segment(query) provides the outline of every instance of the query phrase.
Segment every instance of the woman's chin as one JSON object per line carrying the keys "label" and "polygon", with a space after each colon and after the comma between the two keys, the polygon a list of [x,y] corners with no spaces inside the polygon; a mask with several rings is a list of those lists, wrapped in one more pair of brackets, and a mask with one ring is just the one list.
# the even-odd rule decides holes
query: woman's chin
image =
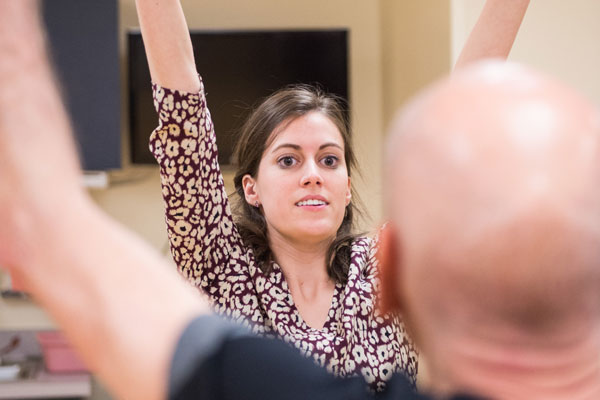
{"label": "woman's chin", "polygon": [[317,226],[313,225],[311,226],[304,226],[299,228],[294,236],[300,241],[305,242],[316,243],[320,243],[324,241],[330,241],[334,239],[338,229],[330,226]]}

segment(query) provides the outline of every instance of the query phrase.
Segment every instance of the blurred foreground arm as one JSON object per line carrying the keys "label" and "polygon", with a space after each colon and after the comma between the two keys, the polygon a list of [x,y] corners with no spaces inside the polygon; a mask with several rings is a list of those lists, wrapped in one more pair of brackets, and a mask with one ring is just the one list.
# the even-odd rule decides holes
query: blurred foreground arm
{"label": "blurred foreground arm", "polygon": [[486,58],[498,58],[507,59],[529,4],[531,0],[487,0],[487,1],[477,22],[470,34],[454,68],[460,68],[472,62]]}
{"label": "blurred foreground arm", "polygon": [[8,269],[56,320],[87,363],[119,398],[150,400],[165,398],[169,365],[176,342],[185,325],[195,316],[208,310],[196,292],[183,283],[172,269],[164,265],[159,255],[137,238],[111,220],[93,205],[80,185],[80,172],[67,118],[47,60],[43,35],[40,28],[37,2],[33,0],[0,1],[0,222],[0,264]]}

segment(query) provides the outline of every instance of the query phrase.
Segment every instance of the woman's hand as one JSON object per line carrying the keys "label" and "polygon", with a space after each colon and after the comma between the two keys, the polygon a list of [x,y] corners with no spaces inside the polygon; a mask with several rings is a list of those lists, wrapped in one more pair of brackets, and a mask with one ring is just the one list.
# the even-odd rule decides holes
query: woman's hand
{"label": "woman's hand", "polygon": [[529,4],[531,0],[487,0],[487,1],[477,22],[470,34],[456,64],[455,69],[460,68],[472,62],[486,58],[498,58],[507,59]]}

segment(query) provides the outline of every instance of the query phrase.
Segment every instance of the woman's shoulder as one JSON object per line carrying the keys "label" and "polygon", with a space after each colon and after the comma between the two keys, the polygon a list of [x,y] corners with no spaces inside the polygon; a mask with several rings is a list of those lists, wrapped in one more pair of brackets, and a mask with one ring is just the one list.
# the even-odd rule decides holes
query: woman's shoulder
{"label": "woman's shoulder", "polygon": [[368,251],[376,242],[376,238],[373,236],[365,235],[361,235],[356,237],[355,237],[352,243],[352,251],[353,253],[358,252]]}
{"label": "woman's shoulder", "polygon": [[379,243],[380,229],[378,229],[371,234],[357,236],[352,243],[352,249],[350,270],[357,269],[359,277],[360,275],[364,278],[376,279],[378,275],[378,259],[377,254]]}
{"label": "woman's shoulder", "polygon": [[359,235],[355,238],[352,244],[352,252],[365,252],[369,253],[375,251],[379,244],[381,231],[384,229],[385,225],[378,228],[369,233],[365,234]]}

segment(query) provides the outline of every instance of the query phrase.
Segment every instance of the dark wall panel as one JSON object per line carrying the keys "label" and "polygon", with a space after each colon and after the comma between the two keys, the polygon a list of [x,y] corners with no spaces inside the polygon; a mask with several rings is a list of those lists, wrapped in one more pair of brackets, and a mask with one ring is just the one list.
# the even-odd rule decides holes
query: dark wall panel
{"label": "dark wall panel", "polygon": [[[327,29],[323,30],[217,31],[192,31],[191,35],[197,67],[204,81],[208,104],[215,127],[220,165],[232,164],[233,149],[239,134],[239,129],[253,107],[276,90],[291,84],[307,84],[318,85],[326,91],[348,100],[349,96],[348,46],[349,32],[344,29]],[[154,164],[155,160],[147,148],[150,134],[157,125],[158,119],[153,106],[149,71],[140,32],[130,32],[128,39],[129,100],[132,162]]]}
{"label": "dark wall panel", "polygon": [[121,148],[120,115],[121,111],[118,42],[118,17],[117,0],[44,0],[43,5],[43,15],[46,22],[52,57],[59,77],[62,84],[63,96],[71,117],[78,142],[83,168],[89,170],[101,170],[121,168]]}

